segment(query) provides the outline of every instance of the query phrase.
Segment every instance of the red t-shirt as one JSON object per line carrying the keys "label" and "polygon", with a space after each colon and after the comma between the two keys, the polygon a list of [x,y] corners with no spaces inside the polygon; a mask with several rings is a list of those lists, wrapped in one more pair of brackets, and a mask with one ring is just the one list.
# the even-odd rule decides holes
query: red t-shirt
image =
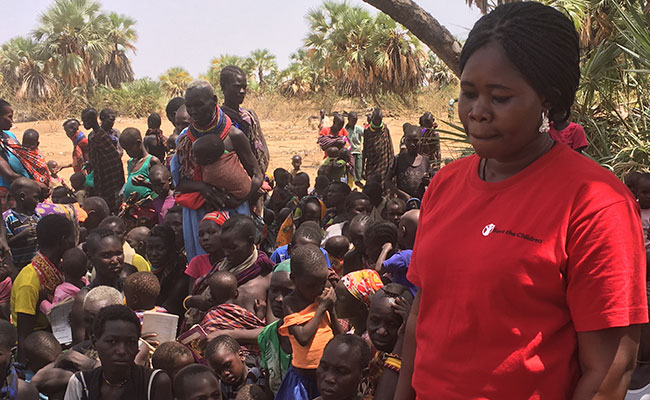
{"label": "red t-shirt", "polygon": [[564,129],[560,131],[555,130],[552,121],[550,124],[550,129],[549,133],[552,139],[558,142],[563,143],[575,150],[576,149],[587,147],[588,143],[585,132],[582,126],[578,124],[572,122]]}
{"label": "red t-shirt", "polygon": [[511,178],[495,183],[483,182],[478,175],[479,158],[475,155],[454,162],[437,173],[425,194],[408,279],[421,289],[421,300],[416,330],[417,346],[413,384],[419,399],[473,399],[482,398],[517,399],[570,399],[580,375],[576,333],[648,322],[645,282],[645,254],[638,205],[627,188],[613,175],[589,159],[558,143],[537,161]]}

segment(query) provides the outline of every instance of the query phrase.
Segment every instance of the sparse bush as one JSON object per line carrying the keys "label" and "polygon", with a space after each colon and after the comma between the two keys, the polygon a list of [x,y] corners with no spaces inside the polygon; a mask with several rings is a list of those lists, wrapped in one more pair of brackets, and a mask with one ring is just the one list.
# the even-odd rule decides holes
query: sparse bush
{"label": "sparse bush", "polygon": [[124,84],[118,89],[114,89],[103,86],[99,88],[90,100],[90,104],[96,108],[112,108],[118,111],[122,115],[130,116],[138,118],[146,117],[151,113],[160,111],[165,98],[159,82],[147,78],[136,80],[132,82]]}

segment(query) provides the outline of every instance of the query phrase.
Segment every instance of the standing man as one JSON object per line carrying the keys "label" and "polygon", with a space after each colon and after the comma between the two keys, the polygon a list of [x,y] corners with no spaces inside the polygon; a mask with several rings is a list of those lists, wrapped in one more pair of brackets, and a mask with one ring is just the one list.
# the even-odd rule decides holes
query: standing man
{"label": "standing man", "polygon": [[363,128],[357,125],[358,120],[358,116],[356,112],[352,111],[348,113],[348,122],[345,127],[345,129],[348,133],[348,137],[351,147],[351,152],[354,163],[354,175],[355,183],[359,186],[362,179],[363,160],[362,153],[362,146]]}
{"label": "standing man", "polygon": [[245,98],[247,90],[247,84],[246,75],[242,69],[236,66],[231,65],[226,67],[221,71],[220,78],[220,83],[224,97],[224,102],[222,109],[226,115],[230,117],[233,125],[241,130],[247,137],[250,143],[251,149],[256,159],[263,174],[265,174],[268,167],[270,157],[268,147],[261,129],[260,123],[256,113],[252,110],[239,107],[243,102]]}
{"label": "standing man", "polygon": [[82,112],[82,120],[85,129],[93,131],[89,134],[88,142],[89,144],[89,159],[93,173],[94,185],[95,194],[105,199],[111,212],[117,212],[121,203],[119,199],[119,192],[125,182],[124,173],[121,157],[112,139],[99,125],[97,119],[97,110],[89,108]]}
{"label": "standing man", "polygon": [[366,181],[374,180],[382,184],[382,189],[384,181],[394,157],[394,151],[388,127],[383,123],[383,113],[379,108],[375,108],[371,115],[370,123],[364,131],[363,138],[363,162],[364,166],[363,171]]}
{"label": "standing man", "polygon": [[120,131],[114,127],[116,117],[116,113],[113,109],[105,108],[107,109],[102,109],[99,115],[99,118],[101,122],[101,128],[106,132],[113,142],[117,149],[120,156],[123,154],[123,150],[120,145],[119,141]]}
{"label": "standing man", "polygon": [[75,173],[79,172],[83,172],[83,166],[89,159],[88,140],[83,132],[80,131],[80,124],[78,120],[73,118],[67,120],[63,123],[63,127],[67,136],[73,142],[72,162],[70,165],[73,169]]}

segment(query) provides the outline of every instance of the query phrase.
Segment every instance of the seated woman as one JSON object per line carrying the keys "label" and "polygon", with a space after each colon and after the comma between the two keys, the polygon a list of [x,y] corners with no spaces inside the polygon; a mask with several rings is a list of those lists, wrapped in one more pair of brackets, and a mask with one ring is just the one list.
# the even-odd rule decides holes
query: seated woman
{"label": "seated woman", "polygon": [[141,331],[139,319],[129,308],[123,305],[111,305],[100,310],[95,320],[93,328],[93,342],[101,362],[101,366],[92,370],[75,373],[70,379],[65,396],[65,400],[79,400],[88,398],[102,398],[106,399],[115,398],[172,400],[171,381],[167,374],[160,370],[153,370],[138,366],[134,363],[135,357],[138,352],[138,342]]}

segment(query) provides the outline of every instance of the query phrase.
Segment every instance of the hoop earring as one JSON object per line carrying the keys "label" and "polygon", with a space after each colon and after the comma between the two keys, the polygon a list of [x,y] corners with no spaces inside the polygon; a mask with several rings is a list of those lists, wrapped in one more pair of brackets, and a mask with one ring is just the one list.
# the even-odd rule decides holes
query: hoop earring
{"label": "hoop earring", "polygon": [[550,125],[548,116],[548,112],[542,112],[542,122],[539,128],[539,132],[543,134],[544,133],[548,133],[550,130]]}

